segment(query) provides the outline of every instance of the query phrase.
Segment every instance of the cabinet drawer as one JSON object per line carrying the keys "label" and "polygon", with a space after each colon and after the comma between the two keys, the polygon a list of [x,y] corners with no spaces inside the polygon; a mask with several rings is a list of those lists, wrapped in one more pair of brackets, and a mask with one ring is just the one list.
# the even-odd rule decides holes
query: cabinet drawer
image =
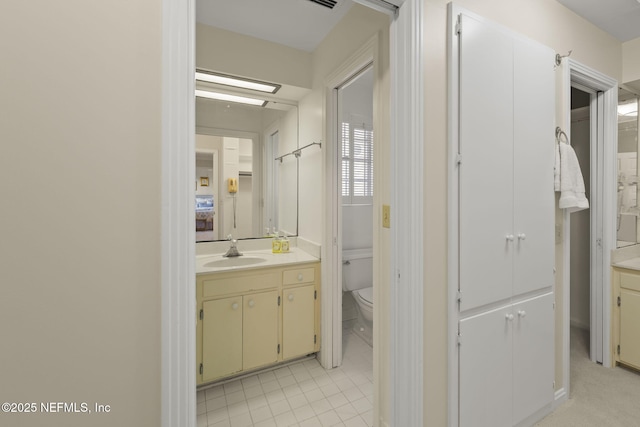
{"label": "cabinet drawer", "polygon": [[289,285],[305,283],[310,283],[314,282],[315,278],[315,268],[311,267],[312,268],[305,268],[289,270],[285,270],[283,273],[283,285]]}
{"label": "cabinet drawer", "polygon": [[620,272],[620,287],[623,288],[638,291],[640,292],[640,274],[635,274]]}
{"label": "cabinet drawer", "polygon": [[264,274],[243,276],[245,275],[220,278],[206,278],[202,280],[202,290],[204,298],[215,296],[230,294],[250,292],[275,288],[278,286],[277,274],[273,272]]}

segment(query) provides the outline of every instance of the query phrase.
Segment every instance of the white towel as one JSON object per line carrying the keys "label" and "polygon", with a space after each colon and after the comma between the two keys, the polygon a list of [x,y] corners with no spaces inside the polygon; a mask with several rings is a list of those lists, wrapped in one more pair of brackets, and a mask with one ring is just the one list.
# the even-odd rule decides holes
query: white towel
{"label": "white towel", "polygon": [[554,173],[554,179],[555,191],[561,192],[559,203],[560,209],[566,209],[570,212],[574,212],[589,208],[589,203],[585,195],[585,190],[584,181],[578,160],[574,150],[569,144],[563,143],[557,143]]}

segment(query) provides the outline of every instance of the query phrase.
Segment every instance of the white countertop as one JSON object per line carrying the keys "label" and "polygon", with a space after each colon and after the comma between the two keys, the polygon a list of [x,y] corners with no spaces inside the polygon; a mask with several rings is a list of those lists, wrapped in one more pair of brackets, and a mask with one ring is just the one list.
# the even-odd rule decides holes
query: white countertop
{"label": "white countertop", "polygon": [[246,270],[273,267],[319,261],[319,259],[298,248],[291,248],[290,252],[286,253],[273,253],[269,250],[242,251],[243,256],[232,258],[225,258],[222,253],[201,255],[196,257],[196,274],[212,273],[219,272],[239,270]]}
{"label": "white countertop", "polygon": [[635,257],[637,258],[633,258],[622,261],[614,262],[612,264],[613,267],[624,268],[628,269],[639,270],[640,272],[640,257]]}

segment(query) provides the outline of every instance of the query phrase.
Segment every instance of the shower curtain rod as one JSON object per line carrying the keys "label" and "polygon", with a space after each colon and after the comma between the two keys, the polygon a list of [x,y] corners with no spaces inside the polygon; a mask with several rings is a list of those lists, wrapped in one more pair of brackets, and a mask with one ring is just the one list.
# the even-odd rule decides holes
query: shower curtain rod
{"label": "shower curtain rod", "polygon": [[322,142],[312,142],[312,143],[292,151],[292,152],[284,154],[284,155],[277,157],[273,160],[278,160],[282,163],[283,158],[288,156],[293,155],[298,159],[301,155],[301,151],[305,149],[314,145],[317,145],[321,147]]}

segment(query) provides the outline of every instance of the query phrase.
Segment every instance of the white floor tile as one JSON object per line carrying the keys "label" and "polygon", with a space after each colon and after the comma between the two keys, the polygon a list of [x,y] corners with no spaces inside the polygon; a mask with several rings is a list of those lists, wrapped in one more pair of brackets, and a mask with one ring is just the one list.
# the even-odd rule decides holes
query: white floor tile
{"label": "white floor tile", "polygon": [[224,384],[223,389],[224,387],[224,393],[227,394],[242,391],[243,389],[241,381],[237,380]]}
{"label": "white floor tile", "polygon": [[323,399],[309,403],[316,414],[317,415],[319,415],[325,412],[333,410],[333,408],[329,402],[328,400],[323,398]]}
{"label": "white floor tile", "polygon": [[350,419],[354,417],[358,414],[355,408],[349,403],[346,404],[334,410],[342,420],[343,422]]}
{"label": "white floor tile", "polygon": [[284,393],[281,389],[271,391],[265,395],[268,402],[270,404],[277,401],[286,400],[286,397]]}
{"label": "white floor tile", "polygon": [[353,418],[345,421],[344,423],[346,427],[368,427],[366,423],[360,416],[357,416]]}
{"label": "white floor tile", "polygon": [[245,395],[243,391],[238,391],[227,394],[226,395],[226,399],[227,405],[231,405],[239,402],[243,402],[246,400]]}
{"label": "white floor tile", "polygon": [[291,397],[287,399],[291,408],[295,410],[295,409],[308,404],[309,403],[304,395],[305,394],[299,394]]}
{"label": "white floor tile", "polygon": [[268,406],[268,402],[265,395],[261,395],[257,396],[247,400],[247,403],[250,410],[254,410],[265,406]]}
{"label": "white floor tile", "polygon": [[228,408],[226,407],[213,411],[207,412],[207,414],[208,424],[211,424],[225,420],[229,418]]}
{"label": "white floor tile", "polygon": [[211,399],[207,400],[205,403],[206,411],[208,412],[216,410],[223,408],[227,406],[227,401],[225,397],[226,396],[221,396]]}
{"label": "white floor tile", "polygon": [[268,419],[254,424],[255,427],[278,427],[274,419]]}
{"label": "white floor tile", "polygon": [[324,399],[326,398],[320,389],[316,388],[317,389],[314,389],[304,393],[305,396],[309,402],[313,402]]}
{"label": "white floor tile", "polygon": [[314,417],[303,421],[299,423],[299,427],[322,427],[322,425],[318,419],[319,418]]}
{"label": "white floor tile", "polygon": [[269,406],[266,406],[253,410],[250,411],[251,417],[253,421],[253,423],[256,423],[270,419],[272,419],[273,415],[270,410]]}
{"label": "white floor tile", "polygon": [[292,408],[290,406],[287,400],[286,399],[270,404],[269,406],[274,416],[276,416],[286,412],[291,411]]}
{"label": "white floor tile", "polygon": [[242,414],[249,413],[249,409],[247,403],[243,401],[244,402],[240,402],[232,404],[227,407],[229,418],[235,417]]}
{"label": "white floor tile", "polygon": [[364,397],[360,399],[352,402],[351,403],[354,408],[355,408],[358,413],[359,414],[363,414],[371,410],[372,410],[372,406],[368,399]]}
{"label": "white floor tile", "polygon": [[293,412],[297,421],[300,422],[315,417],[315,413],[311,407],[311,406],[307,404],[293,410]]}
{"label": "white floor tile", "polygon": [[222,385],[220,385],[204,390],[205,394],[205,400],[208,400],[217,397],[224,396],[224,389]]}
{"label": "white floor tile", "polygon": [[297,421],[292,411],[288,411],[275,417],[274,418],[278,427],[286,427],[297,424]]}
{"label": "white floor tile", "polygon": [[315,359],[305,361],[258,374],[198,391],[197,400],[198,427],[297,427],[364,427],[373,427],[373,391],[372,350],[361,338],[351,333],[345,333],[343,348],[344,348],[343,365],[339,368],[325,371]]}
{"label": "white floor tile", "polygon": [[317,417],[321,423],[322,426],[325,427],[333,426],[342,422],[340,418],[335,411],[331,410],[331,411],[326,412],[319,415]]}
{"label": "white floor tile", "polygon": [[345,397],[343,393],[337,393],[326,398],[334,409],[343,406],[349,403],[348,399]]}
{"label": "white floor tile", "polygon": [[231,427],[231,425],[229,419],[227,419],[211,424],[209,424],[209,427]]}
{"label": "white floor tile", "polygon": [[251,427],[253,426],[253,422],[249,413],[245,413],[247,414],[243,414],[233,417],[230,418],[230,423],[231,427]]}

